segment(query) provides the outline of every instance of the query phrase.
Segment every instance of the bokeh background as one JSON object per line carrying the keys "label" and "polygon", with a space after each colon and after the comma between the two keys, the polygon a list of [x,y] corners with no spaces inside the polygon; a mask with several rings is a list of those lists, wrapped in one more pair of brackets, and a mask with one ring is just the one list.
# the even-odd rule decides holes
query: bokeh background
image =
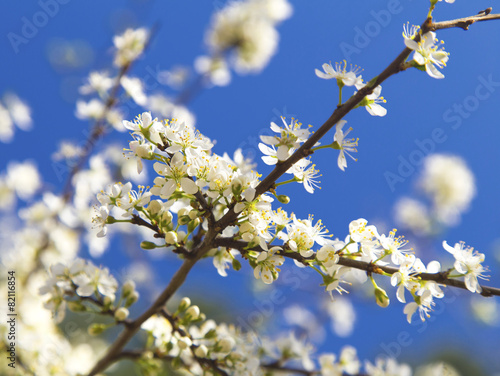
{"label": "bokeh background", "polygon": [[[433,152],[459,155],[474,173],[477,194],[458,224],[431,236],[418,236],[400,229],[424,262],[437,258],[447,268],[453,260],[440,246],[444,238],[451,244],[462,240],[485,254],[490,276],[487,285],[500,286],[499,186],[500,94],[500,21],[474,24],[467,33],[460,29],[444,30],[438,34],[451,54],[444,80],[436,80],[415,69],[401,73],[382,84],[388,114],[384,118],[372,117],[363,108],[351,112],[346,119],[359,143],[356,163],[349,159],[346,172],[337,169],[337,152],[323,149],[312,157],[322,174],[320,188],[311,196],[299,185],[288,185],[279,190],[292,198],[286,209],[302,218],[314,213],[336,237],[345,238],[349,221],[362,217],[376,224],[383,233],[395,228],[394,205],[402,196],[415,195],[421,163],[412,163],[414,170],[395,184],[388,184],[388,173],[398,174],[399,165],[418,149],[416,141],[430,138],[435,128],[443,129],[445,141],[433,144]],[[213,13],[225,5],[224,1],[189,1],[117,0],[112,2],[68,1],[26,42],[14,48],[7,35],[12,32],[22,36],[23,16],[30,20],[41,8],[37,2],[3,2],[0,6],[0,95],[13,91],[32,108],[33,130],[26,132],[18,130],[12,142],[0,145],[0,167],[3,172],[10,161],[35,160],[48,188],[60,193],[63,184],[51,158],[62,138],[82,143],[88,133],[89,123],[75,118],[75,102],[82,97],[78,90],[91,70],[110,69],[112,62],[112,37],[130,27],[155,27],[155,35],[143,58],[133,66],[132,75],[149,81],[147,96],[161,91],[174,97],[179,92],[165,84],[158,73],[184,67],[194,81],[193,60],[207,52],[203,37]],[[299,335],[307,335],[319,350],[337,352],[345,343],[356,347],[361,358],[373,359],[384,353],[415,366],[437,359],[446,359],[464,375],[489,375],[500,372],[498,298],[481,299],[465,291],[451,291],[438,303],[431,319],[422,324],[416,317],[410,326],[394,293],[390,289],[391,305],[383,310],[361,288],[353,288],[343,311],[335,328],[329,297],[319,285],[321,281],[314,272],[294,269],[292,262],[286,262],[282,278],[269,289],[254,281],[248,266],[222,279],[208,260],[198,265],[178,297],[187,294],[207,313],[218,320],[227,320],[248,328],[259,328],[271,336],[293,326]],[[407,22],[419,25],[427,15],[428,2],[405,0],[338,2],[319,0],[314,2],[292,1],[294,15],[279,26],[280,42],[276,55],[260,74],[239,75],[233,72],[229,86],[208,88],[196,92],[186,106],[196,118],[196,128],[217,142],[214,151],[220,154],[241,148],[244,154],[254,158],[262,175],[272,169],[260,160],[258,135],[269,134],[269,122],[292,116],[316,129],[328,118],[338,101],[335,82],[318,79],[313,72],[325,62],[347,61],[362,67],[366,82],[378,73],[403,49],[402,26]],[[135,309],[145,308],[156,292],[164,286],[180,262],[176,258],[139,249],[139,237],[124,240],[114,239],[111,248],[93,262],[108,266],[115,274],[139,276],[142,302]],[[439,21],[471,15],[494,4],[486,0],[458,1],[454,4],[439,3],[434,17]],[[98,150],[113,142],[127,146],[128,134],[112,132],[97,145]],[[488,99],[478,99],[476,89],[485,80],[493,81]],[[144,110],[129,100],[122,108],[129,120]],[[456,104],[474,109],[455,114]],[[91,258],[84,246],[79,254]],[[324,143],[331,142],[332,132]]]}

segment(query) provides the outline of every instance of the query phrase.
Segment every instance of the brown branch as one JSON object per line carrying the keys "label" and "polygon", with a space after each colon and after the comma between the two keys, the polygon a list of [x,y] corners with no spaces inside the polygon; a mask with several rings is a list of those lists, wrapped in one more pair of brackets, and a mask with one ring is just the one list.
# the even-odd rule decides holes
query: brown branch
{"label": "brown branch", "polygon": [[68,202],[71,198],[73,194],[73,189],[72,182],[73,178],[81,169],[90,156],[96,144],[105,133],[106,129],[106,114],[117,104],[117,96],[120,85],[121,78],[129,71],[132,65],[131,62],[122,67],[120,70],[108,97],[105,103],[103,112],[100,118],[96,119],[91,129],[90,135],[86,140],[83,148],[84,152],[78,159],[70,171],[63,190],[63,198],[65,202]]}
{"label": "brown branch", "polygon": [[147,319],[159,312],[164,305],[184,282],[189,272],[198,259],[186,259],[174,275],[168,285],[152,305],[142,315],[132,322],[126,327],[115,341],[109,348],[107,352],[97,363],[88,374],[88,376],[93,376],[105,370],[111,364],[116,361],[117,357],[122,351],[124,347],[136,333]]}
{"label": "brown branch", "polygon": [[167,286],[151,306],[140,316],[128,325],[109,348],[107,352],[97,363],[89,373],[88,376],[93,376],[100,372],[104,371],[108,367],[115,361],[117,356],[136,333],[144,322],[153,315],[159,313],[163,307],[184,282],[188,274],[198,260],[202,258],[209,250],[213,248],[213,243],[217,233],[210,228],[205,237],[198,247],[192,250],[193,258],[189,258],[185,259],[181,266],[174,275]]}
{"label": "brown branch", "polygon": [[[144,354],[144,350],[124,350],[116,355],[113,360],[114,361],[118,361],[122,359],[124,359],[137,360],[142,358]],[[153,353],[153,358],[168,361],[172,361],[176,359],[176,357],[167,355],[160,355],[156,353]]]}
{"label": "brown branch", "polygon": [[295,374],[309,376],[320,375],[322,371],[308,371],[303,369],[299,369],[285,366],[282,365],[280,361],[276,362],[262,365],[260,367],[271,371],[276,371],[280,373],[282,372],[286,372],[288,374]]}
{"label": "brown branch", "polygon": [[451,28],[461,28],[464,30],[468,30],[470,25],[474,23],[479,22],[495,20],[500,19],[500,14],[487,14],[480,12],[480,14],[468,17],[447,21],[440,22],[436,22],[429,25],[427,29],[429,31],[434,31]]}
{"label": "brown branch", "polygon": [[[382,274],[386,273],[391,275],[400,271],[395,267],[377,265],[369,262],[361,261],[346,257],[340,257],[338,264],[344,266],[366,271],[368,273]],[[433,281],[443,285],[455,287],[463,289],[467,289],[465,282],[455,279],[447,278],[447,273],[442,272],[440,273],[421,273],[414,276],[422,280]],[[228,238],[217,238],[214,243],[218,246],[231,248],[237,250],[244,255],[250,250],[260,252],[265,251],[259,246],[248,249],[248,243],[241,241]],[[301,253],[293,252],[279,251],[278,254],[288,258],[293,259],[307,266],[314,260],[314,257],[304,257],[299,254]],[[482,290],[480,294],[487,297],[492,296],[500,296],[500,288],[481,286]]]}

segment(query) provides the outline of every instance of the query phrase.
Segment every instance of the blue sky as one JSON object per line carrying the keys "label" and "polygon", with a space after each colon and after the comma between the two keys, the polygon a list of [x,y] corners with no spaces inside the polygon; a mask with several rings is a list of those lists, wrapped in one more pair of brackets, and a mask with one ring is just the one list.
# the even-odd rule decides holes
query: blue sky
{"label": "blue sky", "polygon": [[[438,34],[450,56],[444,80],[436,80],[417,70],[411,70],[392,77],[382,85],[388,113],[384,118],[371,117],[362,107],[345,117],[354,130],[351,136],[359,137],[358,162],[349,161],[345,173],[336,166],[337,153],[330,150],[317,152],[312,158],[322,173],[321,189],[310,195],[299,185],[285,187],[282,192],[291,195],[292,202],[287,209],[302,217],[310,213],[320,218],[335,236],[345,237],[349,221],[361,217],[393,227],[392,208],[398,198],[411,192],[417,172],[391,187],[386,178],[388,172],[397,174],[402,159],[408,160],[420,141],[430,138],[436,129],[442,129],[443,142],[435,143],[435,152],[456,154],[462,157],[475,174],[478,194],[459,225],[436,239],[415,246],[424,261],[448,256],[439,244],[445,238],[450,244],[462,240],[486,254],[486,265],[490,266],[490,285],[500,286],[500,274],[493,247],[499,238],[500,198],[498,194],[500,155],[496,140],[500,139],[498,110],[500,103],[500,48],[500,21],[474,24],[467,33],[460,29],[444,30]],[[23,36],[24,17],[33,23],[43,9],[39,2],[3,2],[0,6],[0,78],[0,95],[9,89],[19,95],[33,109],[34,129],[30,132],[18,131],[13,143],[0,146],[2,170],[10,160],[34,159],[48,182],[57,192],[60,185],[49,158],[62,138],[81,140],[89,124],[74,117],[76,90],[89,71],[109,67],[112,59],[112,36],[126,26],[160,26],[146,57],[134,66],[132,74],[143,78],[156,69],[166,70],[178,65],[192,66],[193,59],[205,52],[203,35],[212,14],[223,2],[130,0],[77,2],[66,0],[26,42],[14,48],[8,37],[10,32]],[[405,22],[420,24],[425,18],[428,2],[404,0],[341,2],[318,0],[314,2],[293,1],[294,15],[279,27],[281,38],[278,52],[260,75],[234,76],[230,86],[205,90],[187,106],[197,117],[197,129],[218,142],[213,151],[223,154],[239,147],[259,161],[259,173],[271,171],[260,159],[257,135],[269,133],[269,123],[282,115],[295,117],[316,129],[329,117],[337,102],[337,88],[333,81],[319,80],[313,72],[324,63],[346,60],[363,68],[365,82],[379,73],[403,48],[402,27]],[[371,357],[381,352],[381,343],[395,342],[402,331],[410,333],[412,345],[402,349],[401,360],[430,357],[433,347],[459,341],[458,349],[472,352],[480,362],[500,371],[500,361],[492,352],[493,338],[499,338],[499,328],[488,332],[486,327],[470,323],[465,298],[444,305],[445,309],[420,334],[418,325],[408,326],[402,312],[403,306],[395,301],[386,311],[355,296],[359,324],[347,342],[358,347],[362,356]],[[215,294],[238,313],[251,308],[253,299],[247,290],[249,279],[240,273],[229,274],[249,299],[238,299],[239,290],[222,294],[230,280],[218,277],[209,265],[202,265],[196,281],[208,278]],[[82,43],[92,49],[78,59],[79,68],[63,68],[48,59],[47,50],[57,40]],[[491,2],[457,0],[455,4],[439,3],[434,15],[438,21],[475,14],[490,6]],[[301,301],[315,310],[309,287],[293,293],[289,301]],[[333,337],[322,348],[337,352],[344,340]],[[100,146],[114,139],[126,143],[126,135],[111,134]],[[490,81],[488,96],[479,94],[477,87]],[[140,111],[131,107],[129,120]],[[324,295],[318,286],[315,301]],[[105,256],[106,263],[114,263],[114,257]],[[332,133],[326,136],[325,144],[333,138]],[[457,104],[466,109],[459,113]]]}

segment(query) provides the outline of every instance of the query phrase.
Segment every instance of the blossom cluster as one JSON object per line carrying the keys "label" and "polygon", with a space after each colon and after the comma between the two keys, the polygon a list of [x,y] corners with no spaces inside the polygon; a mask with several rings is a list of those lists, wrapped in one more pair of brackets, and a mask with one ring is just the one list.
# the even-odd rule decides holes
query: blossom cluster
{"label": "blossom cluster", "polygon": [[[111,324],[93,323],[87,330],[93,336],[120,322],[130,329],[129,309],[140,297],[133,282],[125,282],[121,289],[108,269],[76,257],[83,233],[92,256],[100,255],[109,242],[109,225],[128,232],[132,223],[145,239],[140,245],[147,250],[162,248],[183,258],[190,258],[208,233],[210,237],[203,256],[211,259],[220,276],[227,276],[229,267],[240,270],[238,255],[253,268],[253,278],[269,285],[278,280],[285,260],[290,257],[297,267],[308,268],[320,274],[322,285],[332,298],[345,292],[352,283],[371,281],[376,304],[386,308],[390,303],[389,294],[375,282],[375,275],[388,276],[409,323],[417,312],[422,321],[430,316],[435,300],[444,297],[442,281],[462,277],[466,288],[476,294],[484,291],[477,279],[486,279],[485,255],[460,242],[452,247],[443,241],[443,248],[454,257],[453,266],[443,271],[436,260],[425,265],[395,229],[384,234],[362,217],[350,223],[347,237],[334,239],[321,221],[311,215],[304,219],[272,205],[277,202],[287,204],[291,199],[276,192],[283,183],[298,182],[311,194],[318,185],[319,172],[310,158],[302,158],[286,171],[293,179],[276,183],[264,194],[258,189],[261,176],[254,170],[255,165],[237,150],[233,157],[212,153],[214,142],[194,129],[194,116],[178,102],[159,94],[146,93],[144,82],[128,74],[128,67],[144,53],[150,33],[142,27],[115,37],[114,64],[120,72],[92,72],[79,92],[97,98],[77,102],[76,116],[130,131],[132,139],[124,153],[111,146],[90,158],[88,166],[70,175],[74,193],[57,195],[45,192],[39,201],[30,202],[43,184],[32,162],[12,163],[0,177],[0,210],[13,207],[17,197],[29,203],[18,212],[26,227],[16,232],[0,257],[3,264],[15,265],[24,287],[20,300],[20,343],[24,372],[44,375],[88,373],[103,346],[94,340],[88,345],[69,344],[55,324],[63,320],[67,311],[97,313],[114,318]],[[231,325],[208,320],[200,308],[184,297],[172,315],[163,307],[141,325],[149,340],[136,352],[128,351],[115,357],[137,355],[137,363],[145,374],[159,374],[164,360],[194,375],[216,374],[253,375],[279,373],[297,366],[297,372],[335,376],[359,374],[363,365],[352,346],[344,346],[339,353],[316,354],[309,340],[292,332],[270,339]],[[229,66],[241,73],[261,71],[276,50],[278,40],[277,25],[291,15],[291,7],[287,0],[247,0],[232,2],[216,13],[205,39],[212,55],[198,57],[194,68],[214,85],[226,85],[230,79]],[[435,158],[425,165],[420,188],[431,198],[442,222],[450,221],[466,209],[475,192],[473,176],[461,161]],[[264,163],[280,168],[313,134],[296,119],[282,118],[282,124],[271,123],[272,136],[260,136]],[[386,116],[381,86],[373,87],[363,81],[359,68],[344,63],[326,64],[315,74],[322,79],[335,79],[340,90],[339,107],[342,103],[342,89],[347,86],[368,92],[357,107],[364,107],[372,116]],[[439,70],[448,62],[448,53],[441,48],[434,32],[422,34],[417,27],[406,28],[403,34],[406,47],[414,51],[412,60],[400,68],[415,67],[438,79],[444,77]],[[10,141],[14,124],[25,130],[31,125],[30,109],[17,97],[6,95],[0,105],[0,141]],[[337,122],[332,144],[324,146],[317,143],[310,151],[328,148],[339,150],[338,167],[343,171],[347,166],[346,155],[357,151],[358,139],[347,138],[353,128],[344,129],[346,120]],[[410,368],[391,359],[377,359],[374,363],[364,362],[364,375],[394,374],[411,376]],[[135,105],[152,110],[141,114],[133,121],[123,121],[124,114],[115,106],[117,89],[122,88]],[[78,159],[88,152],[82,146],[63,141],[53,160]],[[184,72],[180,69],[165,73],[165,81],[172,87],[185,81]],[[96,195],[98,203],[91,223],[98,238],[89,236],[89,206]],[[348,308],[343,308],[332,299],[331,316],[353,316]],[[150,186],[132,184],[147,181],[148,163],[155,173]],[[425,372],[444,373],[444,365],[435,365]],[[339,320],[345,334],[352,322]],[[288,310],[307,317],[308,310]],[[463,181],[460,190],[449,181]],[[120,178],[111,180],[116,169]],[[51,265],[47,280],[44,269]],[[221,220],[233,215],[230,223]],[[440,0],[431,0],[431,8]]]}
{"label": "blossom cluster", "polygon": [[78,258],[68,266],[61,263],[55,264],[50,267],[50,276],[40,288],[39,293],[47,297],[44,303],[44,307],[52,311],[56,322],[60,322],[65,318],[66,308],[76,312],[82,312],[89,311],[113,315],[118,322],[126,319],[129,313],[128,308],[139,299],[139,295],[135,288],[135,284],[130,280],[123,285],[120,300],[116,302],[116,294],[118,286],[117,280],[112,276],[107,268],[96,267],[92,262]]}
{"label": "blossom cluster", "polygon": [[[233,325],[219,324],[212,320],[207,320],[197,305],[191,305],[190,298],[183,298],[174,314],[168,314],[164,309],[161,314],[150,317],[141,327],[151,337],[145,354],[151,354],[144,357],[140,364],[144,372],[155,370],[162,359],[173,359],[180,364],[192,375],[205,375],[207,371],[207,364],[213,365],[211,371],[221,370],[235,376],[256,375],[267,370],[271,372],[275,364],[312,372],[316,369],[319,374],[327,376],[356,375],[362,370],[362,363],[358,358],[356,349],[351,346],[343,346],[338,357],[332,353],[324,353],[315,358],[313,354],[314,348],[305,338],[301,338],[292,333],[279,335],[274,339],[267,337],[259,337],[253,332],[243,332]],[[392,358],[379,358],[374,365],[368,361],[365,362],[364,368],[367,375],[378,375],[387,373],[411,375],[411,370],[407,364],[399,364]]]}
{"label": "blossom cluster", "polygon": [[[331,63],[326,63],[322,65],[324,73],[316,68],[315,72],[317,76],[324,79],[335,79],[342,93],[342,88],[345,86],[354,86],[358,90],[364,88],[367,84],[363,82],[362,76],[357,74],[362,70],[356,66],[347,68],[347,62],[343,60],[343,63],[336,63],[334,68]],[[386,103],[386,100],[380,96],[382,89],[380,85],[375,87],[371,93],[367,95],[359,105],[360,106],[364,106],[371,116],[383,116],[387,115],[387,110],[379,103]],[[342,104],[342,95],[339,99],[339,104]]]}
{"label": "blossom cluster", "polygon": [[[157,174],[152,187],[141,187],[138,191],[132,190],[132,183],[112,185],[97,195],[101,206],[93,222],[100,228],[99,236],[105,236],[108,223],[127,221],[148,227],[157,233],[156,238],[163,237],[163,243],[143,242],[143,248],[150,249],[161,247],[190,249],[192,238],[197,228],[208,229],[207,215],[218,219],[231,208],[238,214],[236,222],[219,236],[221,243],[226,239],[241,241],[247,246],[228,251],[226,247],[212,250],[209,254],[220,275],[226,276],[229,265],[235,266],[235,254],[242,253],[254,269],[254,276],[269,285],[279,278],[280,268],[288,254],[296,254],[295,263],[300,266],[310,266],[320,273],[326,292],[345,291],[343,284],[353,277],[361,282],[367,281],[366,272],[339,264],[340,257],[362,261],[375,266],[394,266],[398,272],[393,272],[391,282],[396,287],[398,300],[406,304],[405,291],[410,293],[414,301],[406,305],[404,310],[409,321],[418,308],[422,320],[429,316],[435,298],[442,298],[444,293],[435,281],[420,280],[419,273],[439,273],[442,266],[435,260],[426,267],[407,245],[407,241],[393,230],[388,234],[381,234],[363,218],[350,222],[349,233],[344,240],[333,239],[320,220],[315,222],[313,216],[303,220],[281,208],[273,210],[273,197],[266,193],[257,197],[255,187],[259,184],[258,175],[245,162],[239,165],[225,157],[211,154],[212,142],[203,135],[175,119],[161,122],[144,112],[132,122],[124,121],[124,126],[132,132],[133,141],[130,142],[127,157],[136,159],[138,173],[142,170],[144,161],[151,161]],[[309,130],[304,129],[294,118],[289,125],[283,117],[284,128],[272,123],[271,128],[278,135],[260,137],[273,148],[261,144],[261,149],[268,153],[263,159],[271,164],[286,160],[309,135]],[[455,270],[465,277],[467,288],[474,292],[480,292],[476,278],[483,278],[481,262],[485,259],[478,256],[465,256],[456,251]],[[390,300],[386,292],[378,286],[371,275],[377,305],[387,306]],[[108,213],[119,207],[122,219],[117,219]],[[302,176],[306,191],[311,183]],[[295,174],[295,181],[302,180]]]}
{"label": "blossom cluster", "polygon": [[[394,358],[380,357],[373,363],[369,361],[361,362],[354,347],[347,345],[342,348],[338,356],[333,353],[314,354],[315,348],[307,339],[292,333],[278,335],[274,338],[259,336],[253,331],[244,332],[235,326],[208,320],[196,305],[191,305],[191,300],[185,297],[180,302],[174,314],[170,314],[165,310],[160,314],[151,317],[141,325],[141,329],[149,334],[145,354],[140,363],[143,372],[158,370],[163,359],[168,359],[183,367],[192,375],[204,375],[208,372],[226,372],[232,375],[241,376],[262,374],[267,371],[272,372],[276,364],[286,367],[290,370],[294,369],[329,376],[358,375],[364,369],[363,374],[374,376],[381,375],[412,375],[411,369],[407,364],[399,363]],[[428,369],[437,370],[443,368],[444,364],[427,365]]]}

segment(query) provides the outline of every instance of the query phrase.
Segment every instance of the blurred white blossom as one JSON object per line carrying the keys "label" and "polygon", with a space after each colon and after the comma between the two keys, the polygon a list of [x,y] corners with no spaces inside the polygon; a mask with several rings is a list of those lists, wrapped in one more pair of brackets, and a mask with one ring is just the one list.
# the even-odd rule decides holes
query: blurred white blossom
{"label": "blurred white blossom", "polygon": [[433,210],[438,219],[446,225],[455,225],[460,219],[460,215],[467,210],[476,193],[475,179],[473,173],[467,166],[464,160],[457,156],[441,154],[431,154],[424,161],[423,170],[419,178],[418,185],[429,198],[433,204]]}
{"label": "blurred white blossom", "polygon": [[121,67],[127,65],[136,59],[142,54],[149,36],[148,30],[144,28],[140,28],[136,29],[128,29],[122,34],[114,37],[113,41],[116,48],[116,53],[114,62],[116,66]]}
{"label": "blurred white blossom", "polygon": [[276,24],[291,16],[292,10],[287,0],[274,0],[270,1],[256,0],[245,0],[230,3],[214,15],[211,27],[206,36],[207,43],[215,56],[221,56],[229,52],[236,70],[241,73],[258,72],[266,66],[277,47],[279,36],[275,28]]}
{"label": "blurred white blossom", "polygon": [[3,105],[0,101],[0,141],[6,143],[11,142],[14,135],[14,125],[25,131],[31,130],[33,122],[31,116],[31,108],[14,93],[6,92],[3,97]]}

